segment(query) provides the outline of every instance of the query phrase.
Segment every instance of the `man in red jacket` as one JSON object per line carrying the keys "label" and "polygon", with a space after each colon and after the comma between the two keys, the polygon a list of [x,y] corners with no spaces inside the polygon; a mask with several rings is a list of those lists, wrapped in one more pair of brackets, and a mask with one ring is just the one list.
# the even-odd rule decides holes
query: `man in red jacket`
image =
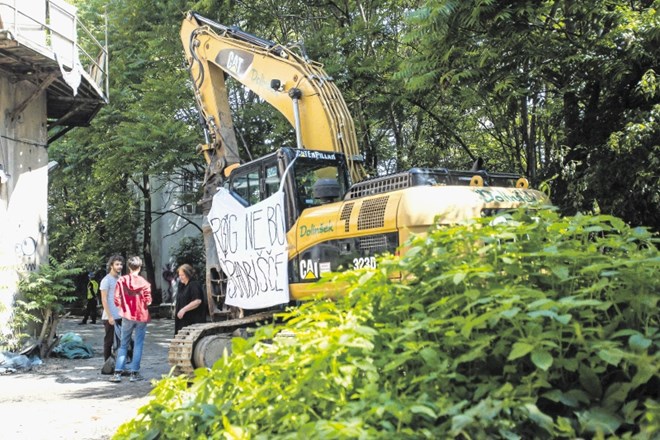
{"label": "man in red jacket", "polygon": [[[110,382],[121,382],[124,370],[130,372],[130,381],[134,382],[144,379],[139,373],[141,359],[147,324],[150,320],[148,308],[152,301],[151,292],[151,287],[148,281],[139,275],[142,265],[141,257],[133,256],[128,259],[127,263],[130,273],[119,278],[116,285],[114,295],[114,303],[118,307],[122,317],[121,336],[121,343],[117,355],[114,374],[111,378]],[[132,361],[126,365],[128,347],[134,331],[135,335]]]}

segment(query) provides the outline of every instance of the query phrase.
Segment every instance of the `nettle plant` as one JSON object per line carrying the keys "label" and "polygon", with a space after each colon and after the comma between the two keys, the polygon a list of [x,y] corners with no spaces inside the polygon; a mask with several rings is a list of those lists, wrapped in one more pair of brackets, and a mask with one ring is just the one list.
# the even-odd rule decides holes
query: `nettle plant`
{"label": "nettle plant", "polygon": [[[564,219],[549,209],[533,213],[515,212],[504,222],[482,219],[468,225],[439,228],[411,241],[404,258],[384,257],[376,269],[339,274],[334,281],[345,283],[347,295],[335,301],[311,301],[283,315],[281,324],[264,326],[250,339],[233,339],[233,353],[218,361],[212,370],[198,370],[191,386],[185,377],[168,377],[156,384],[153,401],[141,409],[138,417],[119,428],[116,438],[224,438],[241,439],[356,438],[509,438],[656,438],[660,433],[660,342],[658,302],[660,295],[660,259],[655,238],[644,228],[630,228],[617,218],[606,216],[578,216]],[[394,281],[393,274],[404,273],[407,282]]]}

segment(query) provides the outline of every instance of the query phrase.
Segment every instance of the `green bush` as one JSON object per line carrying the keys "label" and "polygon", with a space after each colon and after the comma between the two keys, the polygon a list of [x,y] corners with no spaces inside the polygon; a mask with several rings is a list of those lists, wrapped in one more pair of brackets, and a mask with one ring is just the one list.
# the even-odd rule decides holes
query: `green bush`
{"label": "green bush", "polygon": [[56,332],[58,323],[64,311],[64,304],[72,302],[76,300],[73,278],[82,272],[80,268],[69,268],[51,258],[49,264],[42,264],[37,271],[22,275],[18,284],[18,294],[14,300],[12,315],[10,319],[9,326],[11,333],[0,337],[0,348],[8,350],[18,350],[26,342],[32,340],[40,346],[40,355],[43,359],[49,355]]}
{"label": "green bush", "polygon": [[[511,439],[550,438],[656,438],[660,435],[659,324],[660,259],[654,238],[643,228],[632,229],[616,218],[604,216],[560,217],[552,211],[540,211],[532,218],[520,211],[503,223],[483,219],[470,225],[441,228],[414,240],[404,258],[383,258],[377,270],[339,274],[336,280],[350,285],[348,296],[334,302],[321,300],[309,302],[287,313],[281,327],[263,326],[252,339],[233,339],[233,354],[218,361],[211,371],[199,369],[191,387],[183,376],[162,379],[153,390],[154,399],[118,431],[115,438],[322,439],[420,438]],[[408,275],[406,284],[389,279],[401,270]]]}

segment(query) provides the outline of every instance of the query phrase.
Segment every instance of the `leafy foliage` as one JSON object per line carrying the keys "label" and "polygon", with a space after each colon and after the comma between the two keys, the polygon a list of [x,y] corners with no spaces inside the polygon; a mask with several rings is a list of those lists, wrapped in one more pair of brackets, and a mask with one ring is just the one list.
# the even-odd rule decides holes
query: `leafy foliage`
{"label": "leafy foliage", "polygon": [[203,240],[201,236],[195,237],[187,237],[183,238],[172,252],[172,257],[174,257],[177,267],[185,263],[191,265],[194,269],[197,279],[201,279],[204,282],[206,268],[205,266],[206,262],[204,257],[205,253]]}
{"label": "leafy foliage", "polygon": [[28,273],[19,280],[18,288],[19,293],[15,299],[12,316],[9,325],[12,332],[1,345],[11,350],[19,349],[23,343],[31,337],[28,331],[35,326],[41,328],[35,342],[41,345],[41,356],[46,357],[50,350],[49,344],[54,336],[58,321],[64,310],[64,305],[76,300],[73,278],[81,273],[80,269],[67,267],[52,258],[49,264],[41,265],[37,271]]}
{"label": "leafy foliage", "polygon": [[[122,1],[73,0],[85,25],[100,30],[104,11],[108,14],[110,53],[110,102],[87,128],[72,131],[49,147],[49,156],[61,164],[50,180],[50,240],[52,253],[60,262],[69,259],[91,271],[113,253],[149,255],[150,226],[155,216],[176,214],[151,210],[150,198],[160,188],[146,185],[194,169],[201,178],[204,163],[193,147],[203,139],[179,41],[179,26],[186,9],[194,9],[223,24],[232,25],[282,44],[300,46],[310,58],[322,62],[338,85],[354,117],[359,143],[371,174],[401,170],[411,166],[465,168],[478,156],[486,158],[486,169],[524,173],[536,187],[547,181],[555,203],[568,213],[593,211],[617,215],[630,223],[658,229],[660,188],[656,170],[658,162],[658,94],[657,80],[660,51],[657,2],[540,1],[536,2],[434,0],[430,1],[389,0],[329,2],[269,1],[231,2],[215,0]],[[282,146],[295,144],[291,126],[275,111],[235,83],[229,84],[232,113],[244,161]],[[151,278],[154,270],[144,257]]]}
{"label": "leafy foliage", "polygon": [[[630,136],[629,126],[643,122],[647,133],[658,133],[658,122],[650,110],[660,101],[660,95],[640,92],[656,75],[660,52],[659,16],[657,2],[591,1],[539,1],[535,2],[434,0],[424,2],[410,14],[404,42],[414,45],[402,62],[398,74],[410,92],[426,96],[425,106],[450,106],[463,140],[471,150],[482,155],[499,169],[509,162],[516,165],[516,171],[525,173],[536,187],[543,180],[552,179],[553,201],[567,213],[597,211],[598,206],[630,223],[648,225],[658,229],[656,205],[658,180],[649,183],[647,176],[658,162],[657,141],[636,142],[633,148],[611,149],[609,138]],[[606,184],[612,174],[626,174],[610,185]],[[435,105],[428,97],[441,96]]]}
{"label": "leafy foliage", "polygon": [[[620,219],[609,216],[578,216],[565,218],[546,210],[531,214],[517,211],[504,222],[485,218],[468,225],[437,229],[410,242],[404,258],[386,257],[376,270],[339,274],[333,281],[346,286],[348,294],[334,302],[325,300],[311,301],[284,314],[281,326],[262,326],[251,339],[233,339],[233,353],[219,360],[211,370],[199,369],[190,389],[186,377],[168,377],[156,384],[153,400],[140,410],[140,416],[119,428],[116,438],[337,438],[547,438],[606,437],[649,439],[659,434],[660,344],[660,291],[658,242],[645,229],[628,227]],[[393,278],[405,272],[405,284]]]}
{"label": "leafy foliage", "polygon": [[111,254],[142,255],[149,280],[155,281],[155,270],[151,255],[151,235],[152,215],[177,215],[170,212],[157,212],[152,206],[152,196],[160,189],[159,182],[182,175],[187,171],[202,175],[203,159],[195,153],[195,146],[202,137],[197,125],[192,92],[188,84],[189,76],[183,65],[179,28],[186,6],[182,0],[168,0],[155,4],[143,1],[120,1],[109,4],[105,1],[92,0],[83,2],[76,1],[79,15],[84,22],[99,27],[103,20],[102,13],[107,13],[110,57],[110,102],[95,118],[91,127],[73,132],[53,145],[48,153],[60,163],[61,169],[54,174],[50,187],[51,239],[53,253],[59,260],[70,259],[88,269],[97,269]]}

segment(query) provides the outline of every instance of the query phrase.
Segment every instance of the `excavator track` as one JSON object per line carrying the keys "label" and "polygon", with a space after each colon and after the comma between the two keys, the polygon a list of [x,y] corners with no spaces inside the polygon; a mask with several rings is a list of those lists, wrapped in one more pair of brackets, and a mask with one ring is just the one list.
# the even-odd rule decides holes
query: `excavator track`
{"label": "excavator track", "polygon": [[195,346],[202,338],[214,335],[225,335],[230,339],[235,330],[242,329],[254,324],[271,320],[275,312],[273,311],[268,311],[237,319],[233,319],[225,321],[202,324],[197,324],[185,327],[179,331],[177,335],[171,340],[169,350],[168,359],[169,363],[174,369],[174,374],[184,374],[192,376],[195,369],[200,367],[194,365],[194,361],[193,357]]}

